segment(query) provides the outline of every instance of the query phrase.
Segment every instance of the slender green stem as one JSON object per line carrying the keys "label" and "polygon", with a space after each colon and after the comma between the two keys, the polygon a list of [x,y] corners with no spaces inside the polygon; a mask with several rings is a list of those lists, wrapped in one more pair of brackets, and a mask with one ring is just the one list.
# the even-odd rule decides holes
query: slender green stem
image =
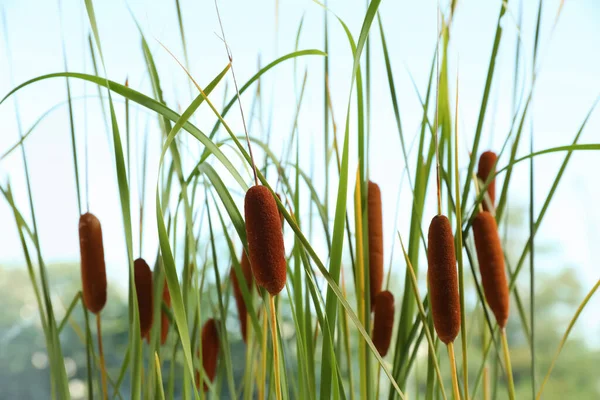
{"label": "slender green stem", "polygon": [[452,377],[453,395],[455,400],[461,400],[460,394],[460,390],[459,390],[457,373],[455,357],[453,342],[447,343],[447,347]]}
{"label": "slender green stem", "polygon": [[158,396],[159,400],[165,400],[165,396],[162,383],[161,365],[158,354],[156,351],[154,354],[157,383],[159,387]]}
{"label": "slender green stem", "polygon": [[501,329],[501,338],[506,367],[506,371],[508,383],[509,400],[515,400],[515,391],[511,364],[509,348],[505,328]]}
{"label": "slender green stem", "polygon": [[460,193],[460,180],[458,162],[459,158],[458,125],[459,89],[459,75],[457,70],[456,87],[455,110],[455,124],[454,129],[455,133],[454,162],[456,203],[455,212],[457,221],[456,238],[456,246],[457,250],[456,255],[458,266],[460,297],[461,319],[461,338],[463,365],[464,400],[469,400],[468,367],[467,334],[464,281],[464,271],[462,245],[463,241],[462,234],[462,219]]}
{"label": "slender green stem", "polygon": [[101,375],[102,389],[103,399],[106,400],[108,399],[107,378],[106,370],[104,353],[103,348],[101,324],[101,317],[100,313],[96,314],[97,335],[100,363]]}
{"label": "slender green stem", "polygon": [[275,386],[276,396],[276,400],[282,400],[281,383],[279,361],[279,356],[277,334],[277,320],[274,296],[269,296],[271,326],[273,347],[274,369]]}
{"label": "slender green stem", "polygon": [[[86,371],[87,375],[88,395],[88,400],[93,400],[94,398],[93,382],[92,361],[94,357],[93,352],[93,341],[90,327],[89,322],[89,313],[82,300],[81,304],[83,310],[85,325],[85,333],[86,355]],[[119,393],[118,388],[113,389],[117,394]]]}
{"label": "slender green stem", "polygon": [[[265,385],[267,373],[266,374],[267,368],[267,316],[263,315],[262,337],[261,350],[261,362],[262,360],[260,371],[258,385],[258,393],[260,399],[265,399]],[[266,313],[266,307],[265,309],[265,315]]]}
{"label": "slender green stem", "polygon": [[485,400],[489,400],[490,398],[489,377],[489,368],[487,365],[484,367],[483,374],[483,399]]}

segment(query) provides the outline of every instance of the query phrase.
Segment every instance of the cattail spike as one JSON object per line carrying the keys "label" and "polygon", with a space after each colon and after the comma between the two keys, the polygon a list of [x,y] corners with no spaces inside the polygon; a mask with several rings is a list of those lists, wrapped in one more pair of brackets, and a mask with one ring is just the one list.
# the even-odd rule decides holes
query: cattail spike
{"label": "cattail spike", "polygon": [[382,358],[387,354],[391,341],[395,311],[394,304],[394,295],[388,290],[382,291],[375,296],[374,305],[374,318],[372,338],[373,338],[373,342],[380,354]]}
{"label": "cattail spike", "polygon": [[284,288],[286,281],[286,265],[283,235],[277,205],[273,195],[266,186],[253,186],[247,192],[245,198],[245,206],[246,228],[250,263],[254,277],[258,285],[264,288],[272,295],[276,295]]}
{"label": "cattail spike", "polygon": [[[206,376],[209,381],[213,382],[216,375],[216,373],[219,349],[219,338],[216,321],[212,318],[205,322],[201,334],[202,358],[202,365]],[[195,376],[197,390],[199,390],[200,384],[200,374],[197,370]],[[208,386],[204,383],[203,388],[204,392],[208,390]],[[201,353],[198,348],[197,354]]]}
{"label": "cattail spike", "polygon": [[[482,182],[486,182],[490,174],[495,174],[495,166],[497,159],[497,155],[491,151],[487,151],[482,153],[479,160],[477,176]],[[495,204],[495,178],[492,178],[487,188],[487,193],[492,206],[496,205]],[[484,199],[482,202],[482,204],[484,211],[490,211],[490,207],[488,202]]]}
{"label": "cattail spike", "polygon": [[495,315],[498,325],[503,329],[506,325],[509,314],[509,292],[505,270],[504,257],[495,219],[491,213],[486,211],[478,213],[473,222],[473,231],[483,287],[486,300],[489,306]]}
{"label": "cattail spike", "polygon": [[428,268],[427,275],[431,308],[435,329],[441,341],[447,344],[454,341],[459,332],[461,324],[461,315],[454,242],[451,225],[447,217],[443,215],[437,215],[432,220],[429,228],[427,253],[428,259]]}
{"label": "cattail spike", "polygon": [[370,296],[372,310],[375,302],[375,297],[381,290],[383,282],[383,243],[382,220],[382,211],[381,194],[379,186],[370,180],[368,183],[368,223],[369,245]]}
{"label": "cattail spike", "polygon": [[[241,333],[245,343],[247,339],[247,307],[243,297],[239,281],[234,269],[232,267],[230,274],[234,295],[238,312],[240,323]],[[244,277],[248,290],[251,290],[253,281],[252,276],[251,266],[245,251],[242,251],[241,262],[240,264],[242,273]]]}
{"label": "cattail spike", "polygon": [[84,303],[88,310],[95,314],[99,313],[103,308],[106,302],[107,296],[107,285],[101,225],[97,217],[88,212],[82,215],[79,220],[79,231],[81,263],[82,290]]}
{"label": "cattail spike", "polygon": [[[168,336],[169,326],[170,325],[168,316],[165,312],[161,310],[161,345],[164,345]],[[169,309],[171,306],[171,299],[170,294],[167,283],[165,280],[163,287],[163,291],[162,300],[166,305]]]}
{"label": "cattail spike", "polygon": [[141,337],[147,337],[152,326],[153,318],[153,287],[152,272],[144,259],[139,258],[134,261],[134,278],[137,296]]}

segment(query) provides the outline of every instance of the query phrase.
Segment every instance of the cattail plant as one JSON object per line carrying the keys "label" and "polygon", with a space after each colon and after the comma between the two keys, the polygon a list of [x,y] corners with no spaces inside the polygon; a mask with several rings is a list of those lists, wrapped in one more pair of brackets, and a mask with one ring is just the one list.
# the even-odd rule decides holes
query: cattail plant
{"label": "cattail plant", "polygon": [[451,225],[447,217],[443,215],[436,215],[431,222],[428,234],[428,247],[427,251],[428,265],[427,277],[429,290],[429,297],[435,330],[441,341],[447,345],[451,365],[454,394],[456,400],[460,398],[457,378],[453,343],[460,330],[461,324],[461,314],[454,241]]}
{"label": "cattail plant", "polygon": [[[212,318],[205,322],[202,329],[201,336],[202,362],[202,368],[207,379],[211,382],[213,382],[216,375],[219,347],[220,341],[216,321]],[[195,374],[196,387],[199,391],[200,385],[200,372],[197,370]],[[208,387],[205,382],[203,386],[203,391],[207,391]],[[198,349],[197,354],[200,355],[200,349]]]}
{"label": "cattail plant", "polygon": [[153,289],[152,272],[144,259],[139,258],[134,261],[134,278],[137,296],[139,314],[140,332],[142,338],[147,337],[152,326],[153,318]]}
{"label": "cattail plant", "polygon": [[509,313],[509,296],[508,285],[505,270],[504,257],[495,219],[490,212],[484,211],[477,214],[473,223],[473,231],[476,249],[484,292],[487,303],[494,314],[497,322],[500,328],[504,328],[507,322]]}
{"label": "cattail plant", "polygon": [[[247,306],[244,300],[240,286],[240,282],[237,277],[235,270],[231,267],[230,277],[232,285],[240,322],[240,327],[243,340],[246,342],[247,338]],[[249,291],[251,290],[253,281],[250,263],[245,251],[242,251],[240,267],[245,280],[245,284]]]}
{"label": "cattail plant", "polygon": [[246,228],[250,264],[254,278],[259,286],[264,288],[273,296],[277,295],[285,286],[286,278],[286,264],[283,237],[277,204],[271,191],[265,186],[256,185],[249,189],[245,197],[245,206]]}
{"label": "cattail plant", "polygon": [[[161,345],[165,344],[168,334],[170,324],[169,319],[166,312],[161,310]],[[171,299],[170,294],[167,283],[165,280],[163,288],[162,300],[169,309],[171,306]]]}
{"label": "cattail plant", "polygon": [[514,386],[505,328],[508,320],[509,312],[509,290],[506,276],[503,251],[498,233],[496,221],[493,215],[489,211],[484,211],[477,214],[473,222],[473,232],[485,298],[488,305],[492,311],[501,330],[504,353],[506,360],[509,389],[509,393],[514,399]]}
{"label": "cattail plant", "polygon": [[446,344],[453,342],[459,333],[461,324],[460,309],[454,240],[449,220],[443,215],[438,215],[433,218],[430,225],[428,236],[428,247],[427,251],[428,263],[427,276],[430,296],[431,308],[435,329],[442,342]]}
{"label": "cattail plant", "polygon": [[245,197],[245,206],[246,228],[250,265],[256,283],[269,292],[270,313],[274,358],[276,396],[278,400],[282,399],[279,372],[279,365],[277,339],[277,327],[274,297],[282,290],[286,282],[286,265],[284,243],[280,217],[274,196],[268,188],[257,184],[248,190]]}
{"label": "cattail plant", "polygon": [[106,304],[107,296],[107,285],[103,243],[101,224],[96,216],[88,212],[80,216],[79,223],[79,233],[81,264],[82,290],[84,304],[88,310],[96,315],[98,346],[100,359],[101,379],[104,399],[108,396],[106,371],[102,340],[101,327],[101,318],[100,313]]}
{"label": "cattail plant", "polygon": [[104,254],[101,224],[96,216],[88,212],[82,215],[79,220],[79,233],[80,243],[81,265],[82,289],[84,303],[87,309],[97,315],[102,310],[106,303],[107,297],[107,285]]}
{"label": "cattail plant", "polygon": [[385,290],[376,295],[374,301],[374,319],[372,337],[373,343],[380,354],[382,358],[387,354],[391,341],[395,311],[394,304],[394,295],[389,291]]}
{"label": "cattail plant", "polygon": [[[487,151],[482,153],[479,159],[478,169],[477,173],[477,177],[484,183],[486,182],[489,176],[495,174],[495,166],[497,159],[497,155],[492,151]],[[487,196],[489,200],[489,203],[485,197],[483,198],[482,205],[484,211],[489,211],[495,207],[495,178],[492,178],[487,188]]]}
{"label": "cattail plant", "polygon": [[382,211],[381,194],[379,186],[370,180],[368,183],[368,216],[369,270],[370,294],[371,308],[374,309],[375,297],[381,290],[383,281],[383,244],[382,221]]}

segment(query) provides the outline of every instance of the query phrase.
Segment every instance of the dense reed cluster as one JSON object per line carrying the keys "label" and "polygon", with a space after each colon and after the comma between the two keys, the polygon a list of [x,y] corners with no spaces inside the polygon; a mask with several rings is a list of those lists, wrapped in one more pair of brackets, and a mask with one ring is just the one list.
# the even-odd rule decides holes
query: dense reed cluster
{"label": "dense reed cluster", "polygon": [[[34,78],[9,93],[0,104],[26,85],[56,77],[66,80],[78,205],[81,287],[61,321],[51,307],[57,294],[49,287],[33,210],[20,211],[1,181],[0,189],[14,211],[46,339],[53,399],[69,398],[72,377],[66,369],[61,344],[71,324],[86,348],[88,398],[143,398],[328,399],[421,398],[424,361],[427,365],[426,399],[446,398],[448,364],[441,368],[440,341],[447,347],[454,400],[488,398],[489,381],[506,379],[510,399],[516,398],[506,334],[512,294],[518,299],[517,275],[528,255],[531,263],[530,317],[518,303],[523,327],[529,326],[533,388],[536,384],[535,326],[534,229],[519,262],[508,276],[498,226],[506,223],[509,182],[517,163],[551,152],[569,151],[552,191],[577,144],[526,155],[520,142],[532,99],[525,91],[531,80],[515,81],[515,99],[528,99],[517,108],[503,149],[512,142],[511,156],[480,149],[489,125],[490,93],[498,84],[493,71],[507,63],[497,61],[503,32],[519,21],[517,33],[525,35],[528,25],[515,18],[518,9],[502,1],[487,75],[477,125],[467,156],[458,133],[459,80],[452,86],[456,45],[452,23],[457,2],[436,8],[435,54],[425,82],[414,81],[421,128],[409,148],[399,81],[394,78],[397,56],[385,38],[387,22],[379,1],[368,1],[363,24],[348,24],[324,8],[324,41],[315,41],[320,49],[304,49],[303,16],[296,34],[295,50],[268,61],[260,60],[254,73],[238,85],[222,18],[217,14],[225,49],[222,72],[211,80],[199,75],[182,94],[179,83],[163,79],[153,54],[155,43],[144,38],[145,27],[138,25],[146,74],[122,85],[106,74],[99,30],[93,0],[85,0],[93,74],[64,72]],[[85,138],[86,160],[76,154],[83,146],[75,129],[71,82],[79,80],[98,85],[103,117],[110,110],[105,126],[112,149],[108,155],[115,163],[128,263],[117,267],[128,273],[128,317],[106,312],[107,282],[102,226],[97,217],[84,210],[84,201],[103,201],[89,194],[87,132]],[[115,368],[117,357],[103,358],[102,318],[112,318],[105,332],[114,332],[114,319],[128,322],[128,346]],[[188,78],[212,68],[192,69],[182,21],[188,6],[176,1],[182,48],[167,49]],[[338,115],[341,78],[331,62],[339,51],[346,51],[352,70],[346,115]],[[305,96],[323,95],[323,124],[311,136],[303,130],[312,123],[302,102]],[[378,156],[390,126],[399,130],[389,148],[398,161],[382,174]],[[156,232],[148,228],[146,172],[156,179]],[[151,135],[130,119],[130,106],[155,113],[160,123],[147,122]],[[279,132],[287,115],[276,108],[296,102],[291,138]],[[293,64],[294,77],[271,81],[269,70]],[[389,195],[398,192],[396,217],[383,208]],[[379,95],[380,79],[387,79],[391,100]],[[26,164],[24,144],[31,130],[0,160],[20,146]],[[85,194],[80,189],[79,170],[85,165]],[[239,105],[241,121],[231,122],[235,103]],[[377,128],[371,115],[390,117]],[[460,340],[461,358],[454,357],[454,342]],[[324,82],[320,91],[314,91],[314,75]],[[426,229],[435,197],[438,210]],[[344,28],[346,35],[333,34],[331,25]],[[275,54],[291,43],[276,41]],[[514,76],[527,76],[517,61]],[[322,72],[311,71],[316,63],[315,58],[324,66]],[[90,312],[95,320],[97,332],[90,331]],[[252,105],[245,119],[243,99]],[[339,47],[330,38],[349,40]],[[501,338],[504,361],[495,342]],[[264,120],[270,106],[274,121]],[[347,194],[356,187],[354,204]],[[215,124],[212,130],[205,129],[211,117]],[[123,396],[123,387],[131,387],[131,394]],[[306,71],[301,86],[298,71]],[[139,210],[131,194],[139,195]],[[429,353],[425,362],[421,355],[425,347]],[[276,32],[280,13],[275,9]],[[106,229],[116,221],[104,220]],[[503,190],[496,193],[497,178]],[[158,164],[155,151],[162,149]]]}
{"label": "dense reed cluster", "polygon": [[[249,189],[245,198],[246,230],[249,256],[243,250],[240,259],[240,276],[232,266],[229,273],[238,314],[242,339],[247,342],[248,305],[243,297],[242,284],[251,295],[254,282],[274,296],[284,287],[286,279],[286,265],[282,231],[283,217],[277,206],[273,194],[267,187],[257,185]],[[461,314],[456,265],[455,243],[450,222],[445,215],[437,215],[432,219],[428,234],[427,259],[428,263],[427,278],[431,308],[435,330],[443,343],[450,344],[456,339],[461,327]],[[390,290],[382,291],[383,281],[383,223],[380,186],[368,181],[368,225],[369,275],[371,304],[374,314],[372,336],[373,344],[382,357],[386,356],[391,342],[395,315],[394,296]],[[475,217],[473,224],[474,237],[486,301],[492,310],[500,327],[504,328],[508,317],[508,288],[504,267],[504,260],[495,219],[489,211],[481,211]],[[82,281],[84,302],[90,311],[97,313],[102,309],[106,301],[106,281],[101,227],[97,218],[88,212],[81,216],[79,225],[82,267]],[[134,275],[139,311],[141,337],[148,339],[153,320],[153,282],[152,271],[144,259],[140,258],[134,261]],[[210,318],[203,326],[201,334],[201,363],[208,381],[212,382],[215,377],[220,343],[216,321]],[[481,155],[477,176],[484,182],[492,171],[497,158],[493,152],[487,152]],[[165,312],[161,311],[160,343],[165,344],[169,327],[169,320]],[[483,202],[485,210],[494,207],[495,193],[495,183],[493,179],[488,188],[487,200]],[[166,307],[170,307],[170,294],[165,281],[161,298]],[[200,388],[200,372],[196,370],[196,386]],[[209,389],[204,382],[203,391]]]}
{"label": "dense reed cluster", "polygon": [[[245,198],[246,231],[249,251],[241,251],[239,275],[234,266],[230,270],[230,277],[243,340],[247,341],[248,309],[251,305],[244,300],[242,284],[249,295],[253,293],[254,283],[275,297],[286,284],[286,264],[282,230],[284,220],[271,190],[264,186],[256,185],[249,189]],[[428,263],[427,278],[433,324],[440,340],[448,345],[454,367],[454,356],[452,344],[461,329],[461,308],[458,287],[455,242],[450,222],[445,215],[437,215],[432,219],[428,234],[427,259]],[[369,290],[374,317],[371,337],[375,347],[382,357],[386,356],[391,343],[395,315],[394,296],[390,290],[383,290],[383,222],[381,192],[378,184],[368,181],[368,218]],[[508,317],[509,294],[504,267],[504,259],[494,216],[487,210],[476,214],[473,223],[473,231],[486,301],[493,312],[500,327],[505,328]],[[81,216],[79,225],[83,298],[88,310],[98,314],[106,302],[106,280],[101,225],[94,215],[87,213]],[[154,318],[154,302],[153,273],[144,259],[140,258],[134,261],[134,277],[138,304],[141,336],[148,341]],[[201,354],[201,364],[207,380],[212,383],[215,378],[220,344],[219,331],[215,319],[205,321],[201,331],[201,342],[196,354]],[[477,176],[484,182],[492,172],[497,158],[493,152],[485,152],[481,158]],[[165,344],[169,328],[169,319],[165,311],[161,309],[160,344]],[[493,210],[495,197],[493,179],[489,186],[484,208]],[[168,285],[164,282],[161,298],[167,309],[172,305]],[[196,386],[208,391],[208,384],[200,382],[200,370],[195,371]],[[276,310],[272,308],[273,335],[275,333]],[[274,336],[273,351],[278,350]]]}

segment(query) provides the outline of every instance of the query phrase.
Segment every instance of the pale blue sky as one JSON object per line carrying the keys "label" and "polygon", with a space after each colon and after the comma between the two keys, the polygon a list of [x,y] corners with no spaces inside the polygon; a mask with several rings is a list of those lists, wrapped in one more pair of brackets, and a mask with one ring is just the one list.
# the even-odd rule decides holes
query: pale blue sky
{"label": "pale blue sky", "polygon": [[[536,150],[570,143],[600,90],[600,5],[594,0],[566,1],[555,34],[549,35],[560,1],[545,1],[540,46],[541,67],[532,110]],[[127,6],[143,28],[159,69],[166,99],[171,108],[187,107],[190,97],[189,85],[183,72],[157,42],[161,41],[183,60],[174,1],[94,1],[109,78],[122,83],[129,76],[131,87],[151,94],[137,30]],[[0,30],[0,95],[7,93],[14,85],[41,74],[63,71],[60,20],[62,16],[69,70],[92,72],[87,49],[88,22],[82,0],[63,0],[61,15],[56,1],[24,0],[1,0],[13,57],[10,66],[6,58],[5,29]],[[62,106],[45,119],[26,143],[43,254],[48,261],[78,261],[77,215],[67,108]],[[594,205],[600,200],[600,190],[597,184],[598,154],[593,152],[575,154],[537,237],[541,246],[550,251],[536,260],[539,271],[556,271],[566,266],[575,267],[588,288],[599,276],[596,247],[599,240],[600,212]],[[299,48],[323,48],[322,9],[310,0],[280,1],[279,32],[275,43],[275,2],[271,1],[220,1],[220,9],[239,82],[243,82],[255,72],[259,54],[263,64],[293,50],[298,24],[305,15]],[[396,80],[405,134],[410,140],[420,126],[420,106],[410,79],[411,74],[423,93],[436,38],[436,1],[383,1],[380,7]],[[450,71],[452,92],[458,67],[460,74],[459,130],[462,174],[467,160],[467,146],[474,134],[500,1],[459,0],[453,27],[450,54]],[[278,153],[291,132],[297,90],[305,69],[309,75],[299,123],[304,168],[309,169],[314,154],[316,172],[324,157],[311,146],[322,147],[322,57],[306,57],[298,60],[295,80],[292,61],[280,66],[264,79],[264,93],[273,107],[273,149]],[[102,220],[108,268],[113,277],[125,278],[125,250],[114,168],[97,98],[75,101],[75,124],[80,135],[87,124],[90,147],[90,208]],[[371,178],[383,187],[387,257],[392,245],[397,191],[404,165],[389,96],[378,30],[375,24],[372,37],[372,109]],[[181,0],[192,74],[201,85],[211,80],[228,62],[221,42],[215,33],[219,31],[213,1]],[[503,22],[504,34],[481,148],[499,150],[511,122],[516,18],[519,2],[512,0]],[[330,18],[331,87],[337,123],[342,127],[349,86],[351,55],[341,25]],[[66,99],[64,79],[56,79],[34,85],[17,94],[23,128],[27,130],[44,111]],[[142,133],[148,123],[151,153],[148,170],[148,210],[152,210],[160,135],[155,116],[132,106],[132,130]],[[22,262],[23,256],[9,207],[0,201],[0,263],[13,265]],[[536,158],[536,208],[538,212],[564,154]],[[0,164],[0,181],[10,180],[18,200],[26,210],[26,194],[20,154],[16,153]],[[364,0],[330,0],[329,7],[346,22],[357,37],[365,10]],[[0,105],[0,154],[19,140],[12,100]],[[522,31],[527,77],[531,70],[531,52],[537,2],[525,1]],[[525,162],[515,170],[511,195],[512,209],[526,209],[528,202],[528,167]],[[398,228],[406,235],[410,218],[409,181],[403,179]],[[144,256],[152,259],[156,249],[155,213],[148,211]],[[591,117],[581,142],[600,143],[600,110]],[[72,80],[73,97],[97,94],[95,86]],[[214,119],[206,108],[195,119],[201,129],[211,129]],[[510,233],[518,252],[526,242],[525,230]],[[242,133],[238,112],[232,111],[227,120]],[[216,104],[222,104],[223,85],[212,95]],[[405,270],[396,250],[394,271]],[[265,131],[255,123],[250,133],[262,137]],[[244,96],[244,108],[249,114],[251,95]],[[118,115],[123,122],[122,100],[117,98]],[[528,136],[519,153],[527,154]],[[137,187],[133,183],[131,199],[137,199]],[[434,210],[429,208],[424,219],[427,223]],[[194,147],[187,155],[189,161],[198,150]],[[85,102],[88,112],[88,120],[83,119]],[[83,139],[77,143],[83,156]],[[82,187],[84,167],[81,161]]]}

